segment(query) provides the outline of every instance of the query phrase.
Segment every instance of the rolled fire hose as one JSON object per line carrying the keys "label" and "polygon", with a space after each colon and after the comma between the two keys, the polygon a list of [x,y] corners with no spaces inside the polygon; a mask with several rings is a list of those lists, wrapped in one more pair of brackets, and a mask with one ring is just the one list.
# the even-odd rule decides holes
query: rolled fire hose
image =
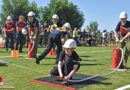
{"label": "rolled fire hose", "polygon": [[33,41],[33,44],[31,49],[28,53],[28,54],[21,58],[20,58],[16,60],[21,60],[26,58],[32,51],[34,49],[35,41]]}
{"label": "rolled fire hose", "polygon": [[68,80],[68,82],[71,82],[76,83],[86,81],[97,77],[110,75],[116,72],[119,68],[123,60],[123,50],[124,49],[120,48],[122,56],[121,54],[121,57],[120,62],[117,67],[117,68],[112,71],[112,72],[105,74],[97,75],[90,77],[82,79],[76,80]]}

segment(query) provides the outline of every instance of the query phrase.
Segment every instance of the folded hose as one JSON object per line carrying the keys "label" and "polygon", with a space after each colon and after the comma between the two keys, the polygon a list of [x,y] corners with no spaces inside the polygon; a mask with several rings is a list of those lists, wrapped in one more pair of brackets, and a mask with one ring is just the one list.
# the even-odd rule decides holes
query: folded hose
{"label": "folded hose", "polygon": [[16,60],[21,60],[26,58],[32,51],[34,49],[35,41],[33,41],[33,45],[30,51],[29,53],[28,51],[28,54],[21,58],[20,58]]}

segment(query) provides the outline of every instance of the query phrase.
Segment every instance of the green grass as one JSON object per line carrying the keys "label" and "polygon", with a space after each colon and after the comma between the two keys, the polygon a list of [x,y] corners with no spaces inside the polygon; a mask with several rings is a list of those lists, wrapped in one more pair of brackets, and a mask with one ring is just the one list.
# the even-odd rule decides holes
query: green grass
{"label": "green grass", "polygon": [[[48,56],[43,60],[42,60],[40,65],[37,65],[36,66],[34,58],[33,60],[26,59],[19,61],[17,59],[10,57],[1,57],[4,56],[10,56],[10,51],[8,52],[4,51],[6,50],[2,48],[0,48],[0,60],[9,62],[27,67],[44,73],[46,74],[42,74],[34,71],[29,71],[29,70],[14,66],[14,65],[9,64],[6,66],[0,66],[0,76],[2,76],[5,84],[7,83],[11,83],[11,86],[13,86],[16,88],[13,90],[66,90],[61,88],[45,85],[33,82],[31,82],[28,80],[35,79],[42,77],[46,77],[50,76],[50,71],[54,66],[58,66],[55,63],[55,56]],[[112,71],[111,67],[112,61],[112,51],[114,47],[77,47],[76,50],[81,58],[84,59],[91,60],[89,61],[83,61],[81,62],[81,66],[78,72],[76,73],[87,75],[97,75],[107,73]],[[103,81],[100,83],[96,84],[92,84],[78,90],[113,90],[122,86],[130,84],[130,70],[123,72],[122,71],[118,71],[113,74],[108,76],[104,76],[105,78],[109,78],[108,79]],[[19,55],[26,55],[27,53],[27,48],[23,49],[24,53]],[[39,48],[38,50],[38,54],[39,54],[46,48]],[[128,68],[130,68],[130,60],[129,58],[127,65]],[[100,52],[103,51],[105,52]],[[24,56],[19,56],[22,57]],[[2,90],[1,88],[0,90]],[[6,90],[5,88],[4,90]],[[9,90],[8,88],[7,90]],[[50,59],[47,59],[48,58]]]}

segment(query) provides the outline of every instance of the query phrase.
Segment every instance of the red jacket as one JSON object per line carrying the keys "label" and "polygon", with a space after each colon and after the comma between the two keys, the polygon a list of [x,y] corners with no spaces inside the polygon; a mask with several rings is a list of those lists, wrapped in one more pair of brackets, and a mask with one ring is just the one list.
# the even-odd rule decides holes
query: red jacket
{"label": "red jacket", "polygon": [[[19,28],[24,28],[25,24],[24,20],[21,24],[18,20],[17,24]],[[18,32],[19,32],[23,31],[20,29],[15,30]]]}
{"label": "red jacket", "polygon": [[13,31],[8,31],[13,28],[13,23],[9,24],[7,23],[5,24],[6,26],[6,33],[13,33]]}

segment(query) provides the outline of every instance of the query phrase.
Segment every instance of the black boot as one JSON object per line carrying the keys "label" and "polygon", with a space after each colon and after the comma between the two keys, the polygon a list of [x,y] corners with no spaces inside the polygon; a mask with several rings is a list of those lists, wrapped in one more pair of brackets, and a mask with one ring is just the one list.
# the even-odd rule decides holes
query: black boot
{"label": "black boot", "polygon": [[40,61],[38,57],[36,57],[36,64],[40,64]]}

